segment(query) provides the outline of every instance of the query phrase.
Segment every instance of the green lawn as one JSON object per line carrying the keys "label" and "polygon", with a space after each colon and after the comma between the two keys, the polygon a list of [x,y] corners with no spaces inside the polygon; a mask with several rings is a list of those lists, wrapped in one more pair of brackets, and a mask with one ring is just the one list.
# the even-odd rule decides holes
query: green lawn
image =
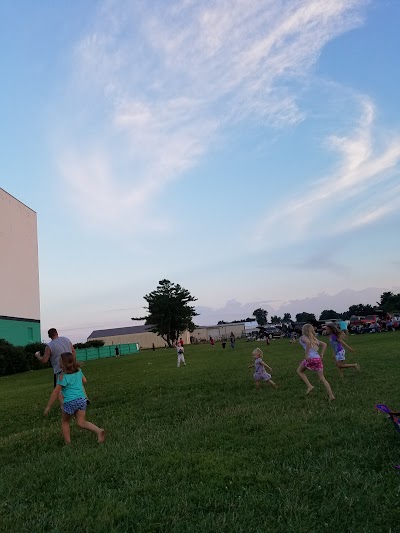
{"label": "green lawn", "polygon": [[361,362],[362,373],[351,370],[340,380],[328,349],[325,361],[326,375],[338,400],[329,404],[324,390],[319,384],[310,397],[304,397],[305,387],[294,372],[302,355],[301,347],[284,340],[273,341],[263,357],[273,368],[273,378],[280,388],[265,387],[257,393],[248,364],[252,363],[251,351],[257,343],[238,342],[235,351],[209,346],[186,347],[187,367],[176,368],[175,350],[165,350],[88,363],[83,368],[88,380],[87,390],[92,402],[87,418],[107,430],[105,445],[98,445],[94,434],[72,429],[72,447],[64,447],[56,405],[46,420],[42,414],[52,388],[52,377],[49,369],[0,379],[0,532],[7,532],[247,532],[400,532],[399,500],[400,472],[393,468],[400,460],[400,436],[373,406],[380,401],[400,410],[400,332],[376,335],[352,336],[349,341],[358,351],[347,360]]}

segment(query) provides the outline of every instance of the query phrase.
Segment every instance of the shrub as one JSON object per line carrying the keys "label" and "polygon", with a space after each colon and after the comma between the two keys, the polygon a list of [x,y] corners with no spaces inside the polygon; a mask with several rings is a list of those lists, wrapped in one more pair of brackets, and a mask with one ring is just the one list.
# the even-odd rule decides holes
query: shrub
{"label": "shrub", "polygon": [[0,339],[0,376],[9,375],[24,372],[31,370],[37,370],[51,366],[50,363],[44,364],[40,363],[34,355],[35,351],[39,351],[43,354],[46,345],[41,343],[33,343],[29,344],[24,347],[18,346],[14,346],[4,339]]}
{"label": "shrub", "polygon": [[40,351],[41,355],[44,355],[44,351],[46,346],[47,345],[43,343],[38,342],[34,343],[30,343],[24,347],[24,351],[26,355],[28,366],[28,370],[37,370],[45,368],[51,367],[50,362],[44,364],[39,361],[34,355],[36,351]]}
{"label": "shrub", "polygon": [[83,343],[76,343],[74,346],[75,349],[83,349],[93,347],[98,348],[104,346],[104,341],[102,340],[93,340]]}
{"label": "shrub", "polygon": [[11,345],[11,344],[3,339],[0,339],[0,376],[4,376],[27,371],[29,368],[27,357],[23,347],[19,347]]}

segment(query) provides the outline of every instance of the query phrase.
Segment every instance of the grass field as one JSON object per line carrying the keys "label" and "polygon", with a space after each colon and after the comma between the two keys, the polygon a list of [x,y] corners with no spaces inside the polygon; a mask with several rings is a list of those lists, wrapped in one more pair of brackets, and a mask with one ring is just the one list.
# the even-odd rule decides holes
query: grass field
{"label": "grass field", "polygon": [[374,405],[382,402],[400,410],[400,333],[351,337],[349,343],[358,350],[347,359],[361,362],[362,373],[351,370],[340,380],[328,349],[325,359],[326,375],[338,400],[329,404],[324,390],[319,384],[310,397],[304,397],[305,387],[294,372],[303,353],[299,345],[291,345],[285,340],[274,341],[264,352],[279,390],[267,386],[257,393],[248,364],[252,363],[251,351],[257,343],[238,342],[235,351],[207,346],[186,347],[187,367],[176,368],[175,350],[165,350],[87,363],[83,370],[88,379],[87,389],[92,401],[87,418],[107,430],[105,445],[98,445],[94,434],[72,428],[72,447],[63,446],[57,406],[45,420],[43,411],[52,388],[52,371],[46,370],[0,378],[0,532],[267,532],[400,532],[399,500],[400,472],[393,468],[400,460],[400,437],[382,414],[375,412]]}

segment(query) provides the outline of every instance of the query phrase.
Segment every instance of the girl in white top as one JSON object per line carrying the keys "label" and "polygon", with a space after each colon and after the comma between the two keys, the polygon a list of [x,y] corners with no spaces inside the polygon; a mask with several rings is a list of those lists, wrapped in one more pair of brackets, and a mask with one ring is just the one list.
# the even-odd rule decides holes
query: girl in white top
{"label": "girl in white top", "polygon": [[[305,374],[306,369],[316,372],[320,380],[325,387],[330,401],[335,400],[331,387],[324,375],[322,359],[327,347],[326,343],[317,339],[314,328],[311,324],[305,324],[302,329],[302,336],[300,337],[299,342],[305,351],[305,357],[301,362],[297,370],[299,376],[307,386],[306,396],[315,388],[313,387]],[[322,347],[320,354],[319,352],[319,347]]]}
{"label": "girl in white top", "polygon": [[183,346],[179,343],[176,346],[178,359],[177,362],[177,366],[179,369],[181,362],[182,362],[185,367],[186,365],[184,355],[184,350]]}

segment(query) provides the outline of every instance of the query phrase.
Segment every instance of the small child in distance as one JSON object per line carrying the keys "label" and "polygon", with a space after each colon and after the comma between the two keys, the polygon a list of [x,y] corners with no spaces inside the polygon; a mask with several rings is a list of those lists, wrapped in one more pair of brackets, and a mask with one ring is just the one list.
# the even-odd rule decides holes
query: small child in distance
{"label": "small child in distance", "polygon": [[264,382],[268,383],[275,388],[277,387],[276,383],[271,379],[273,377],[264,369],[268,369],[272,373],[272,368],[263,361],[262,356],[263,358],[263,353],[260,348],[256,348],[252,353],[254,359],[254,363],[247,368],[255,368],[255,372],[253,376],[255,380],[256,388],[258,391],[260,388],[260,381],[264,381]]}
{"label": "small child in distance", "polygon": [[179,342],[176,346],[178,359],[177,362],[177,367],[179,368],[181,363],[183,363],[184,366],[186,366],[186,364],[184,356],[184,349],[183,347]]}

